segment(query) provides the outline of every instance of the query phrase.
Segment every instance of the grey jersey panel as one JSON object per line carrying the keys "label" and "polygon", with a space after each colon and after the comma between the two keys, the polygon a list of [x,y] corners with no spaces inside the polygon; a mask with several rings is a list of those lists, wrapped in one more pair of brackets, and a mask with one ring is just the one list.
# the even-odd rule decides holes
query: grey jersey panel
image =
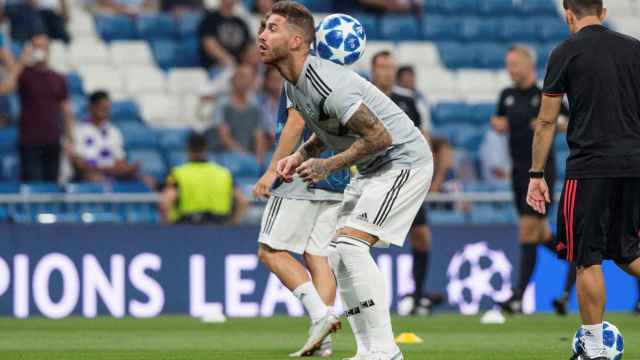
{"label": "grey jersey panel", "polygon": [[338,192],[333,192],[322,189],[309,188],[306,183],[305,183],[296,175],[291,183],[283,183],[271,192],[276,196],[288,199],[320,201],[342,201],[343,197],[343,194]]}
{"label": "grey jersey panel", "polygon": [[349,148],[359,137],[347,128],[346,124],[354,113],[363,103],[379,118],[392,136],[392,145],[385,151],[366,157],[356,164],[361,175],[371,174],[381,170],[414,168],[426,166],[433,161],[430,148],[423,136],[406,114],[390,99],[373,85],[348,68],[333,63],[314,56],[308,56],[303,71],[296,85],[286,82],[287,96],[304,119],[307,126],[331,149],[339,153]]}

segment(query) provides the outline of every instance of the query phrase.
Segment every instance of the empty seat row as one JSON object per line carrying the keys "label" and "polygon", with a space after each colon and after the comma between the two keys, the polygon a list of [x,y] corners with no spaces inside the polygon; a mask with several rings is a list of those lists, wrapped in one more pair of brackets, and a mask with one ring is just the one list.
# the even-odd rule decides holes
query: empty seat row
{"label": "empty seat row", "polygon": [[144,14],[134,18],[118,15],[106,15],[102,14],[95,17],[95,25],[98,33],[105,41],[139,39],[185,39],[195,37],[201,18],[201,14],[197,13],[187,13],[180,16],[176,16],[160,13],[162,14]]}

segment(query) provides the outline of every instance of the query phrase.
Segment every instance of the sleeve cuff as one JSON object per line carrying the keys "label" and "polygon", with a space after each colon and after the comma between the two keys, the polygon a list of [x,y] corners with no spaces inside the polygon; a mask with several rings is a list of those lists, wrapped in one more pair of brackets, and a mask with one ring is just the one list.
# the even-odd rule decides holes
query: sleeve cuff
{"label": "sleeve cuff", "polygon": [[346,125],[351,118],[363,103],[363,100],[360,100],[357,102],[345,112],[340,121],[343,125]]}
{"label": "sleeve cuff", "polygon": [[563,92],[544,92],[543,95],[549,97],[561,97],[565,95],[565,93]]}

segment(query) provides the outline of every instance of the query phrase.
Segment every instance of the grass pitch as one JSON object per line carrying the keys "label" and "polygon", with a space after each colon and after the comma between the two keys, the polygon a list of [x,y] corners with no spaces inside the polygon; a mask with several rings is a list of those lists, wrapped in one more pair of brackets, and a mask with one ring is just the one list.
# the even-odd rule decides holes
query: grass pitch
{"label": "grass pitch", "polygon": [[[91,320],[75,318],[54,321],[39,318],[24,320],[0,318],[0,360],[64,359],[77,360],[125,359],[138,360],[287,359],[287,354],[295,350],[304,342],[307,331],[307,319],[280,317],[268,319],[230,319],[226,324],[204,324],[189,317],[161,317],[149,320],[100,318]],[[442,360],[447,359],[476,360],[565,360],[569,358],[570,341],[579,323],[578,317],[559,318],[552,315],[525,316],[509,318],[506,325],[480,325],[478,317],[466,317],[450,314],[422,318],[394,318],[394,330],[398,333],[406,331],[415,332],[426,341],[421,345],[401,345],[406,359]],[[625,360],[636,360],[640,358],[640,318],[624,314],[609,314],[608,320],[620,328],[625,339]],[[334,339],[334,359],[352,356],[355,350],[355,344],[347,322],[343,321],[344,328]]]}

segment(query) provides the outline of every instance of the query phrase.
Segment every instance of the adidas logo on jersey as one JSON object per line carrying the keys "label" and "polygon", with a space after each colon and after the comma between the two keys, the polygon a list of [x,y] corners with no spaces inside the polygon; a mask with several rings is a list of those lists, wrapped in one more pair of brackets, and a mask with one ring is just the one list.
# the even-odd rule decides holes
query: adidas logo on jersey
{"label": "adidas logo on jersey", "polygon": [[363,221],[368,222],[368,217],[366,212],[364,212],[357,216],[357,219]]}

